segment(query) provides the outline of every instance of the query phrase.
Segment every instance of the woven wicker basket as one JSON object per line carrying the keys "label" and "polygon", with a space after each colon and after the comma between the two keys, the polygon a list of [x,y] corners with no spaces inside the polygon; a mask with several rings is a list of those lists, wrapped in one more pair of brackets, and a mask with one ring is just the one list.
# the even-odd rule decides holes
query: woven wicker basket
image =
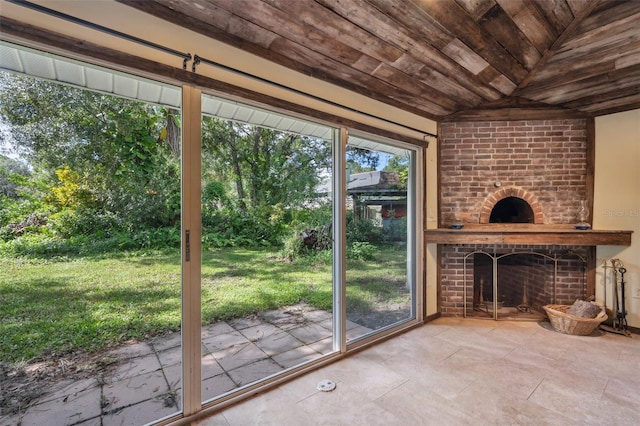
{"label": "woven wicker basket", "polygon": [[552,304],[543,306],[543,308],[546,312],[552,326],[556,331],[573,335],[580,335],[584,336],[589,335],[604,321],[607,319],[607,315],[604,309],[594,318],[585,318],[565,313],[572,305],[556,305]]}

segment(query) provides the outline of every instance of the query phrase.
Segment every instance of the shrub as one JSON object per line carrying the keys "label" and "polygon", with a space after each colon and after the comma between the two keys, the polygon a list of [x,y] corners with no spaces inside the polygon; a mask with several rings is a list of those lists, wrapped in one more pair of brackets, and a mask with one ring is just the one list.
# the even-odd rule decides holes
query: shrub
{"label": "shrub", "polygon": [[379,249],[375,246],[367,242],[354,242],[349,244],[347,248],[347,258],[351,259],[364,260],[371,260],[375,259],[379,252]]}
{"label": "shrub", "polygon": [[124,225],[120,219],[110,212],[98,212],[94,210],[82,209],[77,210],[65,209],[50,216],[49,227],[57,234],[65,238],[69,238],[75,235],[93,235],[98,238],[107,238],[125,229]]}
{"label": "shrub", "polygon": [[356,218],[352,211],[347,213],[347,224],[346,235],[348,243],[357,242],[367,242],[374,243],[381,242],[383,233],[382,228],[375,225],[375,223],[368,219]]}
{"label": "shrub", "polygon": [[224,208],[220,209],[203,206],[202,219],[203,247],[248,247],[281,246],[284,233],[285,225],[279,220],[273,220],[269,211],[248,211],[237,208]]}

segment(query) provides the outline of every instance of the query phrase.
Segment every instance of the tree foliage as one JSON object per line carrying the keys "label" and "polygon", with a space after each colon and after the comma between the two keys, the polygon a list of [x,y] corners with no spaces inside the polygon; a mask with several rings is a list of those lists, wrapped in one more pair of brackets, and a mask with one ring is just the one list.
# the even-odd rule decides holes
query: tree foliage
{"label": "tree foliage", "polygon": [[[154,241],[173,244],[179,242],[180,200],[180,117],[177,111],[132,100],[25,77],[2,73],[0,77],[0,120],[8,125],[10,138],[5,137],[4,146],[9,140],[28,166],[20,169],[17,163],[4,158],[0,164],[0,196],[12,200],[0,206],[0,237],[6,241],[34,234],[69,239],[90,236],[93,241],[112,239],[118,247],[154,246]],[[311,204],[322,175],[326,175],[331,163],[330,144],[313,138],[211,117],[203,117],[202,140],[203,237],[205,244],[214,246],[235,245],[279,245],[302,211]]]}
{"label": "tree foliage", "polygon": [[324,141],[247,124],[209,117],[204,117],[203,122],[202,142],[203,158],[203,228],[206,243],[213,245],[261,244],[280,245],[293,224],[298,211],[303,210],[314,196],[322,174],[329,169],[331,160],[330,145]]}
{"label": "tree foliage", "polygon": [[149,227],[176,227],[179,222],[180,203],[179,178],[179,158],[169,138],[170,121],[175,122],[172,111],[152,105],[30,78],[3,73],[0,88],[0,118],[10,126],[11,140],[20,156],[28,162],[32,177],[22,183],[22,192],[19,202],[11,206],[14,212],[33,214],[35,210],[47,217],[47,230],[67,236],[75,233],[98,234],[103,237],[121,233],[133,233]]}
{"label": "tree foliage", "polygon": [[402,183],[405,188],[408,182],[409,167],[410,161],[409,157],[392,156],[387,163],[383,170],[385,171],[394,172],[397,174],[399,179]]}

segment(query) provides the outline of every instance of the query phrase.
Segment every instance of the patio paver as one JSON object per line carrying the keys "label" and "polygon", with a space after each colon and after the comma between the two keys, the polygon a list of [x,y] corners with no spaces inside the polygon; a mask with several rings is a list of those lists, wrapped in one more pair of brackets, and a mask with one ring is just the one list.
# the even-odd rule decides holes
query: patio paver
{"label": "patio paver", "polygon": [[[130,342],[105,354],[118,362],[105,376],[74,381],[63,379],[18,415],[0,417],[0,424],[10,426],[70,425],[97,426],[144,424],[179,412],[182,392],[181,337],[179,331],[155,338],[149,342]],[[207,400],[332,351],[331,314],[324,311],[311,309],[301,304],[227,322],[220,322],[202,327],[202,399]],[[349,324],[353,331],[364,331],[356,324]]]}

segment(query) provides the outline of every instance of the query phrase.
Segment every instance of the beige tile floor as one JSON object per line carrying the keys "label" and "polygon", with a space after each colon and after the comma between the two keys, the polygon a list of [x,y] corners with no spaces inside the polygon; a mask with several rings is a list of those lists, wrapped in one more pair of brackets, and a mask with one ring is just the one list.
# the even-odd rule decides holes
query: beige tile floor
{"label": "beige tile floor", "polygon": [[[442,318],[397,337],[357,353],[206,418],[193,422],[195,426],[236,425],[530,425],[640,425],[640,334],[629,337],[597,331],[591,336],[570,336],[553,331],[548,322],[497,322],[489,320]],[[322,379],[333,380],[338,385],[333,392],[320,392],[315,388]]]}

